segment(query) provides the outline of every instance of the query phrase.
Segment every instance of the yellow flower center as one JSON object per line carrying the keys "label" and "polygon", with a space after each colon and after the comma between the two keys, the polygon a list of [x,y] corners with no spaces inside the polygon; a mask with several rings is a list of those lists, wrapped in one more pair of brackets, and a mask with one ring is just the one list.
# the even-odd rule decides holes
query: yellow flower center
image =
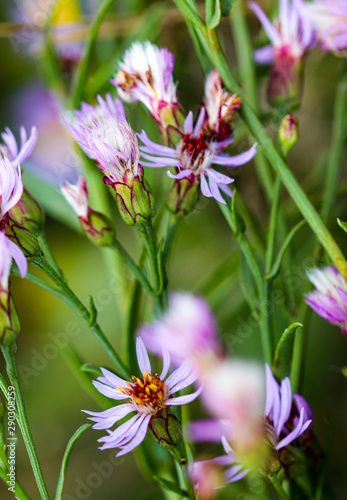
{"label": "yellow flower center", "polygon": [[163,400],[165,392],[165,384],[156,373],[151,375],[144,371],[144,378],[142,379],[135,376],[131,376],[134,383],[127,382],[128,388],[116,388],[124,394],[128,395],[135,403],[141,406],[149,405],[155,410],[159,410],[165,406]]}

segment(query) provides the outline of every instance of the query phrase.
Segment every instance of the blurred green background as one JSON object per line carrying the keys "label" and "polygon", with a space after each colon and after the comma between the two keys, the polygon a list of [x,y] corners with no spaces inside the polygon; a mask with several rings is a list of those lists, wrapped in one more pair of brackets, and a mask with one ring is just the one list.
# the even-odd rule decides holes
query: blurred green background
{"label": "blurred green background", "polygon": [[[108,258],[81,235],[75,216],[55,189],[63,175],[73,178],[76,162],[72,154],[72,145],[60,121],[62,106],[46,93],[42,50],[35,28],[22,32],[21,44],[7,32],[11,22],[22,22],[25,0],[0,3],[1,29],[0,120],[1,130],[9,125],[16,135],[20,124],[37,125],[39,129],[37,152],[25,167],[24,181],[47,209],[47,238],[55,256],[71,287],[84,302],[92,295],[99,311],[99,321],[113,344],[121,349],[121,334],[125,319],[130,280],[121,281],[110,274],[106,264]],[[31,427],[49,490],[53,496],[62,456],[68,439],[87,418],[79,409],[99,410],[97,401],[79,385],[68,358],[54,345],[69,346],[84,363],[107,366],[109,362],[88,329],[65,303],[29,282],[13,278],[12,291],[21,320],[22,331],[18,341],[18,364]],[[191,290],[204,294],[213,308],[225,340],[233,355],[262,361],[259,330],[252,325],[250,312],[244,299],[237,269],[240,263],[239,252],[215,201],[204,198],[182,224],[175,241],[169,268],[170,288],[176,290]],[[117,60],[132,41],[148,39],[168,48],[176,54],[175,76],[183,106],[196,111],[203,97],[203,76],[184,22],[172,3],[160,1],[118,0],[103,29],[93,61],[89,92],[101,84],[100,94],[110,91],[115,96],[115,89],[108,82]],[[341,376],[341,367],[347,364],[347,343],[341,332],[310,312],[304,330],[307,335],[303,391],[313,410],[315,431],[322,446],[331,445],[326,477],[331,489],[331,498],[346,498],[346,452],[347,380]],[[289,157],[289,164],[314,203],[319,208],[325,176],[325,163],[331,135],[334,97],[337,83],[345,61],[315,49],[308,57],[302,109],[298,113],[301,139]],[[116,460],[109,451],[99,452],[96,439],[103,433],[88,430],[76,444],[68,469],[63,499],[122,500],[163,498],[156,484],[143,480],[132,454]],[[313,262],[310,258],[317,244],[306,226],[295,238],[293,248],[293,285],[297,311],[306,286],[305,271]],[[247,203],[258,227],[266,227],[268,214],[253,164],[248,164],[237,173],[235,184]],[[339,244],[346,251],[346,235],[334,222],[336,216],[347,220],[347,178],[343,171],[330,227]],[[23,445],[19,441],[17,453],[17,474],[22,484],[33,499],[39,498]],[[130,123],[137,132],[144,127],[152,138],[159,139],[149,115],[138,106],[127,107]],[[115,210],[115,219],[119,238],[134,257],[139,255],[140,246],[134,230],[125,227]],[[145,172],[159,205],[170,183],[164,169],[159,172],[153,169]],[[237,75],[237,68],[229,22],[224,19],[221,29],[225,50]],[[278,336],[288,324],[281,304],[275,307],[273,318]],[[300,218],[284,190],[282,200],[288,210],[291,228]],[[83,23],[88,24],[98,2],[84,2],[83,7]],[[263,75],[259,88],[264,111],[268,111],[264,96],[266,79]],[[255,38],[260,29],[253,16],[249,16],[249,23]],[[12,498],[5,485],[0,483],[0,499]],[[224,498],[240,498],[235,487]],[[34,14],[42,8],[43,2],[34,2]],[[222,279],[211,279],[217,268]]]}

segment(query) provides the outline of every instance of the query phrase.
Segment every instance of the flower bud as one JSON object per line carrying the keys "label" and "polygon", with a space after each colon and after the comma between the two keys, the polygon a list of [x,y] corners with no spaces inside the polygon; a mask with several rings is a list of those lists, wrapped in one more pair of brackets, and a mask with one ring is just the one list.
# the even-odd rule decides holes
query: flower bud
{"label": "flower bud", "polygon": [[[173,184],[169,192],[167,201],[167,205],[169,210],[176,215],[180,214],[184,215],[188,215],[192,211],[196,205],[198,201],[200,192],[199,187],[199,179],[197,178],[190,176],[189,178],[177,179]],[[194,178],[192,180],[190,177]]]}
{"label": "flower bud", "polygon": [[35,233],[40,231],[44,228],[45,217],[44,213],[41,207],[35,199],[30,195],[28,191],[24,188],[23,193],[20,200],[14,207],[10,209],[9,213],[9,217],[15,222],[26,229]]}
{"label": "flower bud", "polygon": [[107,217],[100,213],[89,208],[87,218],[79,217],[81,225],[87,236],[94,245],[103,247],[106,246],[113,246],[115,241],[116,236],[111,221]]}
{"label": "flower bud", "polygon": [[290,151],[297,142],[299,133],[298,128],[298,121],[296,117],[292,114],[287,114],[283,119],[280,126],[279,131],[279,139],[282,149],[282,154],[286,157]]}
{"label": "flower bud", "polygon": [[116,200],[119,211],[125,223],[131,226],[145,226],[154,213],[155,207],[155,203],[154,198],[143,178],[143,170],[141,166],[139,166],[139,174],[136,175],[129,169],[124,172],[122,180],[124,182],[119,181],[112,183],[106,176],[103,181],[107,184],[112,186],[116,194]]}
{"label": "flower bud", "polygon": [[9,218],[5,228],[6,234],[10,240],[14,242],[24,253],[25,257],[29,258],[33,258],[41,255],[41,249],[37,238],[34,233],[27,229],[19,225],[15,222],[10,219]]}
{"label": "flower bud", "polygon": [[180,462],[184,461],[184,456],[181,449],[182,441],[182,426],[178,419],[171,413],[170,409],[164,408],[161,412],[151,418],[149,425],[149,429],[153,438],[160,444],[163,446]]}
{"label": "flower bud", "polygon": [[8,346],[14,343],[15,340],[20,332],[20,323],[18,315],[13,301],[8,290],[1,289],[0,294],[0,346]]}

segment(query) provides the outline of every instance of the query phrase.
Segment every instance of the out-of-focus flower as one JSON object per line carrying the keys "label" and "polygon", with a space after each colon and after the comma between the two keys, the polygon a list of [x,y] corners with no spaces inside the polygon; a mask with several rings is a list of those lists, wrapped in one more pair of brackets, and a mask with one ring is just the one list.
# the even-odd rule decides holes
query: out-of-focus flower
{"label": "out-of-focus flower", "polygon": [[23,192],[23,183],[21,177],[21,169],[18,163],[15,167],[13,164],[7,157],[0,158],[0,218],[3,220],[6,213],[17,204],[21,197]]}
{"label": "out-of-focus flower", "polygon": [[[100,449],[119,448],[118,457],[131,451],[141,443],[144,439],[151,421],[163,411],[167,412],[168,408],[173,405],[183,405],[192,401],[201,393],[201,388],[191,394],[172,398],[173,394],[187,387],[196,381],[197,375],[193,373],[187,364],[182,365],[167,377],[170,364],[170,357],[167,351],[163,350],[163,368],[160,375],[153,373],[147,351],[142,340],[138,337],[136,345],[138,364],[143,378],[132,376],[132,383],[124,380],[105,369],[101,368],[104,377],[100,377],[93,383],[100,393],[114,400],[128,400],[122,404],[102,412],[94,412],[86,411],[87,414],[91,415],[90,420],[94,421],[93,429],[108,429],[109,434],[99,439],[103,444]],[[121,420],[134,411],[135,415],[113,431],[109,430],[115,423]],[[175,420],[174,425],[176,431],[177,424]]]}
{"label": "out-of-focus flower", "polygon": [[193,113],[189,112],[184,124],[184,134],[176,149],[151,142],[144,130],[138,135],[145,146],[140,146],[141,157],[148,161],[141,160],[141,165],[155,168],[162,167],[175,167],[177,173],[173,174],[168,170],[168,176],[175,179],[189,178],[192,183],[199,180],[202,194],[208,197],[213,197],[221,203],[226,204],[219,190],[231,197],[233,191],[227,186],[235,180],[213,169],[212,164],[228,167],[238,167],[250,161],[256,153],[256,143],[246,152],[234,156],[230,156],[220,151],[225,147],[231,144],[234,140],[230,138],[220,141],[209,141],[204,138],[202,129],[205,119],[205,109],[201,108],[195,127],[193,125]]}
{"label": "out-of-focus flower", "polygon": [[314,45],[314,36],[312,27],[310,22],[305,15],[301,0],[279,0],[279,18],[272,24],[258,4],[252,1],[248,4],[258,18],[271,42],[271,44],[263,48],[256,50],[254,54],[255,60],[260,64],[271,64],[272,68],[268,89],[269,102],[277,106],[284,103],[289,107],[295,107],[300,103],[301,84],[303,69],[303,63],[306,53]]}
{"label": "out-of-focus flower", "polygon": [[113,100],[108,93],[105,100],[97,96],[99,104],[95,107],[82,102],[81,110],[75,111],[75,121],[73,125],[66,121],[67,126],[76,141],[87,155],[96,161],[98,167],[104,175],[104,182],[113,187],[117,196],[117,204],[121,214],[126,223],[130,225],[144,225],[151,217],[154,210],[154,199],[144,181],[142,167],[139,163],[139,152],[137,139],[126,119],[123,105],[119,99]]}
{"label": "out-of-focus flower", "polygon": [[309,279],[315,287],[315,290],[310,293],[306,296],[305,301],[315,312],[333,324],[340,326],[344,334],[347,335],[347,282],[339,272],[333,267],[328,266],[322,269],[316,268],[310,270],[307,274]]}
{"label": "out-of-focus flower", "polygon": [[347,48],[347,4],[346,0],[315,0],[311,2],[304,2],[303,4],[307,16],[307,20],[312,23],[318,40],[320,43],[323,51],[331,51],[338,55],[340,51]]}
{"label": "out-of-focus flower", "polygon": [[135,42],[128,51],[125,52],[124,61],[119,64],[119,70],[115,77],[111,82],[117,87],[121,98],[128,102],[141,102],[148,108],[153,118],[156,120],[160,130],[167,138],[170,142],[170,129],[179,130],[181,123],[182,111],[177,99],[176,85],[173,80],[173,73],[175,57],[167,48],[160,48],[147,41],[146,43]]}
{"label": "out-of-focus flower", "polygon": [[241,98],[235,94],[231,94],[223,88],[221,79],[217,69],[215,69],[206,77],[205,86],[205,94],[204,105],[206,112],[204,127],[204,131],[205,135],[210,135],[220,141],[221,141],[229,137],[232,131],[232,122],[234,118],[234,110],[241,108]]}
{"label": "out-of-focus flower", "polygon": [[192,481],[198,497],[201,500],[212,500],[216,495],[216,489],[224,486],[225,482],[223,474],[220,466],[217,462],[219,458],[222,458],[225,462],[228,457],[219,457],[213,460],[203,460],[194,462],[189,468],[189,474]]}
{"label": "out-of-focus flower", "polygon": [[112,246],[115,241],[115,233],[112,227],[112,223],[107,217],[100,213],[93,210],[89,207],[89,201],[87,185],[85,178],[81,176],[76,184],[63,183],[61,189],[63,195],[77,215],[81,223],[83,229],[90,240],[97,246]]}
{"label": "out-of-focus flower", "polygon": [[201,297],[186,293],[175,293],[170,296],[168,309],[160,319],[151,324],[144,325],[140,331],[140,335],[149,349],[156,354],[160,354],[162,349],[168,350],[174,363],[179,364],[186,362],[190,364],[194,370],[201,374],[209,371],[210,366],[219,363],[222,358],[222,349],[217,334],[217,326],[212,313],[206,301]]}
{"label": "out-of-focus flower", "polygon": [[0,158],[7,158],[15,165],[21,163],[27,159],[31,154],[34,148],[37,141],[37,131],[36,127],[32,127],[31,132],[29,138],[25,129],[22,125],[20,128],[20,145],[18,148],[17,142],[11,130],[7,127],[1,135],[4,144],[0,146]]}

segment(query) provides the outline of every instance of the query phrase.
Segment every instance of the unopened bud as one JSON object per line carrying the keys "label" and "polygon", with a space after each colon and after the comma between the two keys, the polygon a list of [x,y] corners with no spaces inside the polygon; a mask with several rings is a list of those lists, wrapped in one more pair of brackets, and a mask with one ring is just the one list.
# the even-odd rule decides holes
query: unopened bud
{"label": "unopened bud", "polygon": [[113,246],[115,241],[116,236],[111,221],[107,217],[102,214],[91,209],[89,209],[88,213],[87,218],[79,217],[81,225],[87,236],[91,241],[94,245],[103,247],[106,246]]}
{"label": "unopened bud", "polygon": [[18,315],[13,301],[10,295],[9,291],[1,290],[0,293],[0,346],[7,346],[12,345],[15,341],[20,331],[20,323]]}
{"label": "unopened bud", "polygon": [[178,419],[168,409],[164,408],[160,413],[151,418],[149,425],[149,429],[153,438],[160,444],[163,446],[180,462],[185,459],[181,450],[182,440],[182,426]]}
{"label": "unopened bud", "polygon": [[284,154],[285,158],[296,143],[298,139],[299,134],[298,125],[298,121],[296,117],[292,114],[287,114],[283,119],[280,126],[279,131],[279,139],[281,144],[283,156]]}
{"label": "unopened bud", "polygon": [[119,211],[126,224],[132,226],[145,226],[151,219],[155,210],[155,203],[154,198],[144,180],[142,167],[139,167],[139,174],[135,176],[130,169],[124,172],[122,182],[118,182],[112,183],[108,178],[104,178],[105,183],[112,186],[116,194],[116,200]]}
{"label": "unopened bud", "polygon": [[24,190],[20,200],[14,207],[10,209],[9,216],[13,221],[17,223],[21,226],[35,233],[40,231],[44,228],[45,217],[44,213],[41,207],[35,199],[30,195],[28,191],[24,188]]}
{"label": "unopened bud", "polygon": [[37,238],[34,233],[18,224],[10,219],[9,219],[5,227],[5,232],[9,239],[15,243],[24,253],[25,257],[29,258],[33,258],[41,255],[41,249]]}
{"label": "unopened bud", "polygon": [[167,204],[169,210],[176,215],[180,214],[185,215],[189,214],[193,210],[196,205],[198,201],[200,192],[199,188],[199,184],[198,180],[188,178],[184,178],[175,181],[171,187],[168,195]]}

